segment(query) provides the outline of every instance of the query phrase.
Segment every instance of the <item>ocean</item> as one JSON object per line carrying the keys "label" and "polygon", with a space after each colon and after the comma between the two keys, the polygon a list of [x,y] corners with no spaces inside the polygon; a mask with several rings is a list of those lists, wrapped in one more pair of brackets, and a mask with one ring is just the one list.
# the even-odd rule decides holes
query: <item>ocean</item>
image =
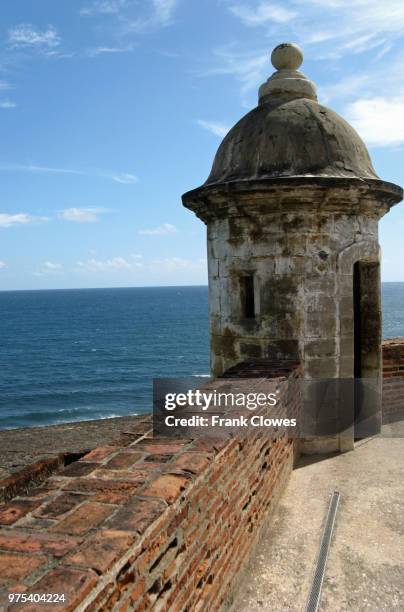
{"label": "ocean", "polygon": [[[0,291],[0,429],[35,426],[144,413],[150,411],[152,403],[152,377],[182,377],[209,374],[208,299],[207,287],[167,287],[33,291]],[[383,303],[383,334],[385,338],[404,335],[404,283],[386,283],[382,285]]]}

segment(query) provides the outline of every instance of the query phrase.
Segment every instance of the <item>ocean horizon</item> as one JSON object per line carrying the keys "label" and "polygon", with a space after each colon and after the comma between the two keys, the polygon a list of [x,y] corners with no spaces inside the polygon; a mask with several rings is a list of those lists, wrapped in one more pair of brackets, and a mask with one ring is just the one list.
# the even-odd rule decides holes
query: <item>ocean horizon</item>
{"label": "ocean horizon", "polygon": [[[152,378],[164,377],[209,376],[208,286],[191,286],[138,287],[24,290],[0,290],[0,429],[38,426],[148,413],[152,406]],[[382,282],[383,338],[404,336],[404,282]]]}

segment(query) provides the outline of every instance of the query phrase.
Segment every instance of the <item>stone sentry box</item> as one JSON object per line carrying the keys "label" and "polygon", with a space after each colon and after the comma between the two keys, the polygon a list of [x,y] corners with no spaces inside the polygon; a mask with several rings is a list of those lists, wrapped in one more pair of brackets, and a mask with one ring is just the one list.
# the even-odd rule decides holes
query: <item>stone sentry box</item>
{"label": "stone sentry box", "polygon": [[[400,186],[380,180],[373,167],[365,145],[352,127],[336,113],[318,103],[315,85],[298,69],[304,59],[298,45],[286,43],[275,48],[270,59],[277,70],[259,89],[259,105],[241,119],[225,137],[216,155],[210,175],[204,185],[183,195],[183,203],[207,225],[211,360],[212,375],[219,376],[231,366],[246,360],[263,358],[300,360],[305,378],[310,380],[367,378],[379,385],[381,373],[380,249],[378,239],[378,221],[403,197]],[[343,441],[340,435],[324,444],[309,445],[308,451],[351,448],[354,430]]]}

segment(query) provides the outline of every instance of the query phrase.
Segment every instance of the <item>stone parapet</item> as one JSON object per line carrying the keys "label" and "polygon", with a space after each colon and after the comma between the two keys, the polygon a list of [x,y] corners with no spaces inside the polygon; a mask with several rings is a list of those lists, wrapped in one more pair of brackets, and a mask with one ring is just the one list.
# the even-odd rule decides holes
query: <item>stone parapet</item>
{"label": "stone parapet", "polygon": [[403,417],[404,413],[404,337],[385,340],[382,345],[383,363],[383,385],[382,404],[383,422],[387,422]]}
{"label": "stone parapet", "polygon": [[[258,435],[209,439],[165,439],[152,437],[151,420],[145,418],[142,423],[128,428],[120,442],[96,448],[52,475],[42,484],[0,506],[0,604],[6,607],[9,593],[23,593],[28,602],[10,609],[43,610],[43,604],[32,601],[34,594],[65,594],[66,601],[57,609],[66,610],[217,610],[228,605],[267,517],[272,512],[292,470],[297,444],[281,432],[274,438]],[[300,370],[289,363],[259,366],[252,362],[231,370],[229,377],[217,380],[218,391],[238,378],[237,385],[251,392],[260,387],[264,378],[274,388],[281,381],[297,391],[287,396],[296,411],[300,405],[299,385],[291,385],[300,375]]]}
{"label": "stone parapet", "polygon": [[22,494],[27,490],[47,479],[52,472],[78,459],[91,449],[101,445],[111,445],[124,443],[126,430],[131,430],[145,418],[141,416],[131,416],[99,420],[74,422],[48,426],[12,429],[0,431],[0,502],[6,501],[11,497]]}

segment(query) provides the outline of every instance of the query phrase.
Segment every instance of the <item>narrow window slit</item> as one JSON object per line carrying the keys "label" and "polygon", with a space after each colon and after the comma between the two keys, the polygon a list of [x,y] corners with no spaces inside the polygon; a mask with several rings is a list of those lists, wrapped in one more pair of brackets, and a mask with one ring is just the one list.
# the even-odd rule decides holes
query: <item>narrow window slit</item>
{"label": "narrow window slit", "polygon": [[255,309],[254,286],[254,279],[253,275],[246,275],[248,276],[243,276],[241,280],[242,290],[243,313],[245,318],[251,319],[255,318]]}

